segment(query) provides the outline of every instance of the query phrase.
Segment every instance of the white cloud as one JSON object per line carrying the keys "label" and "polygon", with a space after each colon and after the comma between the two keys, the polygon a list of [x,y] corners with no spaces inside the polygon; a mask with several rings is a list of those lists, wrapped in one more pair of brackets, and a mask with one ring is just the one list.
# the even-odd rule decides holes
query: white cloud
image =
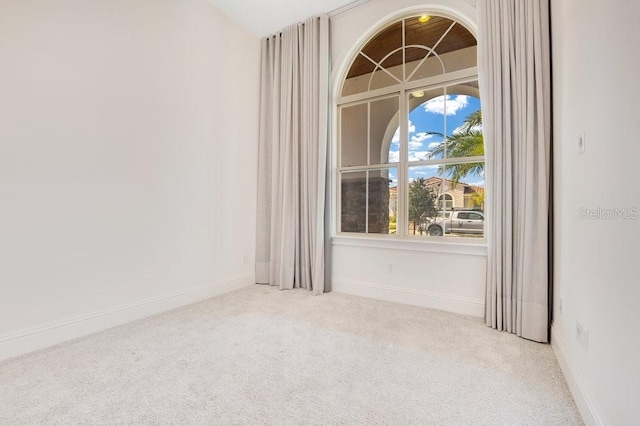
{"label": "white cloud", "polygon": [[431,155],[431,151],[410,151],[409,154],[409,161],[418,161],[425,160],[429,159]]}
{"label": "white cloud", "polygon": [[440,142],[433,142],[428,145],[429,150],[430,149],[433,149],[437,147],[442,143]]}
{"label": "white cloud", "polygon": [[423,142],[428,139],[433,137],[434,136],[425,132],[419,132],[411,137],[409,143],[408,142],[410,150],[411,149],[416,149],[423,148]]}
{"label": "white cloud", "polygon": [[[395,132],[392,138],[391,142],[392,144],[399,143],[400,137],[400,128],[398,127]],[[413,133],[415,133],[416,129],[415,125],[410,121],[409,122],[409,126],[408,130],[410,135]]]}
{"label": "white cloud", "polygon": [[400,129],[398,127],[395,132],[392,138],[391,142],[394,143],[398,143],[400,138],[399,131],[400,133]]}
{"label": "white cloud", "polygon": [[420,132],[411,137],[411,141],[413,142],[414,141],[421,142],[425,140],[433,137],[433,135],[425,132]]}
{"label": "white cloud", "polygon": [[389,162],[391,163],[395,163],[399,162],[399,151],[390,151],[389,154]]}
{"label": "white cloud", "polygon": [[446,106],[446,115],[455,115],[460,110],[464,108],[468,105],[468,95],[456,95],[455,97],[451,95],[440,96],[427,101],[424,105],[425,111],[428,112],[444,115],[445,113],[445,104]]}

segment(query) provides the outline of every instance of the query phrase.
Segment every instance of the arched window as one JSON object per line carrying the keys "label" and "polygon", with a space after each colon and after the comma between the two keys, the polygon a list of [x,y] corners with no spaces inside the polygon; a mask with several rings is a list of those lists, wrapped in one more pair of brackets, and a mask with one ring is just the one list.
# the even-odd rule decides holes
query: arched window
{"label": "arched window", "polygon": [[451,194],[443,194],[438,197],[438,202],[437,204],[439,209],[447,211],[448,210],[452,210],[454,206],[454,202],[453,197]]}
{"label": "arched window", "polygon": [[484,152],[477,73],[476,39],[466,27],[448,17],[424,15],[404,18],[383,28],[360,49],[352,62],[342,86],[338,101],[340,209],[339,233],[394,234],[399,238],[417,235],[416,230],[428,223],[446,218],[437,216],[447,210],[460,210],[472,205],[479,205],[484,196]]}

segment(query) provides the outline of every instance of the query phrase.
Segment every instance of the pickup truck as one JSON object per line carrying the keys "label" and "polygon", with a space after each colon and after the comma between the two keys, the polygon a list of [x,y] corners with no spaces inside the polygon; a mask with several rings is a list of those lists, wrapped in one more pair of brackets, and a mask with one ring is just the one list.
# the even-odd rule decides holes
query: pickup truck
{"label": "pickup truck", "polygon": [[483,212],[472,210],[461,211],[448,211],[444,213],[439,212],[438,216],[420,225],[420,232],[425,231],[432,236],[441,236],[445,233],[469,234],[482,235],[484,232],[484,216]]}

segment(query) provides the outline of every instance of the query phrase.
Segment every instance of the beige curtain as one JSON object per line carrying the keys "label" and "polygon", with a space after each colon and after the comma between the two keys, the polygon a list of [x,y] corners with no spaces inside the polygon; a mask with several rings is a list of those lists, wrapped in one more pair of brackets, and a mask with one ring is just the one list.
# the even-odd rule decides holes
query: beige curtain
{"label": "beige curtain", "polygon": [[548,231],[550,178],[550,64],[548,0],[478,0],[479,31],[479,72],[486,154],[487,224],[488,263],[487,267],[486,320],[489,326],[540,342],[548,342],[548,264],[549,258]]}
{"label": "beige curtain", "polygon": [[281,289],[306,288],[318,295],[324,291],[324,221],[326,164],[327,158],[329,69],[328,16],[320,16],[287,28],[280,33],[262,40],[260,133],[258,174],[256,276],[256,283],[275,285]]}

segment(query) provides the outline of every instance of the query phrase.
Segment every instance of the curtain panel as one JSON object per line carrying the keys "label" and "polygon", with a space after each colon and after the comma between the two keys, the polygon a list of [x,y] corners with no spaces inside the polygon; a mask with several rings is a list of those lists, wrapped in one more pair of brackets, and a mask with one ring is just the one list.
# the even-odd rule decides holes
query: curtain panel
{"label": "curtain panel", "polygon": [[324,292],[324,236],[325,186],[328,139],[329,45],[329,18],[325,15],[292,26],[275,35],[263,39],[261,49],[261,75],[257,218],[256,283],[275,285],[281,289],[306,288],[317,294]]}
{"label": "curtain panel", "polygon": [[480,92],[481,91],[486,162],[488,264],[485,315],[487,325],[539,342],[548,342],[549,247],[550,141],[551,137],[550,94],[550,49],[548,0],[478,0],[479,36],[478,43]]}

